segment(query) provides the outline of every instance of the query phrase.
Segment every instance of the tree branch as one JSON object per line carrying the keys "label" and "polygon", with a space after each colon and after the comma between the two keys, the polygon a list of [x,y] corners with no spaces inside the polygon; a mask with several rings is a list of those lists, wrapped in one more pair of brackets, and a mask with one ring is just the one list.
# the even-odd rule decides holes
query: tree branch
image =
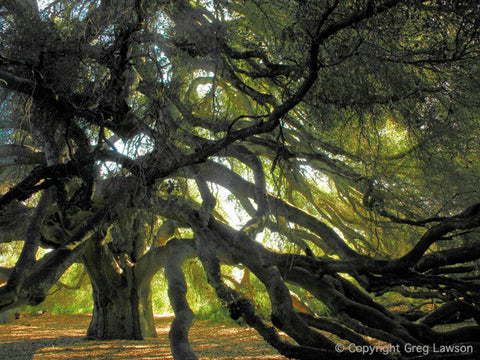
{"label": "tree branch", "polygon": [[[188,304],[186,297],[187,291],[187,286],[183,272],[181,268],[184,261],[191,256],[188,248],[182,247],[177,245],[168,257],[165,267],[165,273],[168,283],[168,293],[171,305],[175,313],[175,318],[172,322],[169,337],[172,353],[175,359],[197,360],[197,357],[190,347],[188,339],[188,333],[194,317],[194,315]],[[176,238],[171,241],[171,243],[180,242]]]}

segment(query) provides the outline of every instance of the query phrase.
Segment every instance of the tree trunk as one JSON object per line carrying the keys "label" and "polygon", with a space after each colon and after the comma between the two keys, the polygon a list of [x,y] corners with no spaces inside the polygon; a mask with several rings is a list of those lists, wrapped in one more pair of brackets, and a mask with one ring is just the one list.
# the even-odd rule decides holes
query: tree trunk
{"label": "tree trunk", "polygon": [[125,287],[119,287],[114,289],[107,284],[98,287],[92,280],[94,306],[92,319],[87,332],[87,337],[97,339],[135,339],[139,340],[156,336],[154,324],[151,297],[150,286],[143,290],[138,289],[137,284],[125,283]]}
{"label": "tree trunk", "polygon": [[156,337],[151,299],[151,292],[150,283],[136,277],[133,264],[125,262],[120,266],[105,244],[93,244],[83,256],[83,262],[89,275],[92,284],[94,305],[92,320],[87,332],[87,337],[97,339],[134,339],[138,340],[146,338]]}

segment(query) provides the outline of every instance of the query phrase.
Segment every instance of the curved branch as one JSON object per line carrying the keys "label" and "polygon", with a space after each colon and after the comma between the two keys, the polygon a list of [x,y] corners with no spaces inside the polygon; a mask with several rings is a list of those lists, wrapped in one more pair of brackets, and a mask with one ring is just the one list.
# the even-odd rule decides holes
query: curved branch
{"label": "curved branch", "polygon": [[[188,339],[188,333],[194,317],[194,315],[188,304],[186,297],[187,291],[187,286],[183,272],[181,268],[183,263],[190,255],[188,248],[176,246],[174,250],[169,254],[165,267],[165,273],[168,283],[168,293],[171,305],[175,313],[175,317],[172,322],[169,337],[172,353],[175,359],[195,360],[198,359],[194,352],[191,350]],[[174,239],[169,242],[177,242],[180,240]]]}
{"label": "curved branch", "polygon": [[419,260],[413,269],[419,272],[425,272],[429,270],[438,268],[442,266],[459,264],[460,263],[464,263],[480,259],[480,246],[472,246],[470,247],[463,247],[457,248],[434,252],[423,256]]}
{"label": "curved branch", "polygon": [[18,296],[20,290],[23,285],[24,279],[35,265],[36,261],[36,255],[39,245],[41,234],[40,229],[47,212],[47,208],[52,203],[53,194],[51,190],[47,190],[42,196],[31,219],[25,235],[23,247],[19,257],[5,287],[4,291],[9,292]]}
{"label": "curved branch", "polygon": [[255,213],[249,221],[242,227],[241,231],[245,232],[247,236],[252,237],[263,230],[268,210],[268,206],[266,186],[265,175],[262,163],[259,158],[243,146],[232,146],[227,149],[232,152],[234,156],[251,168],[254,174],[254,198],[257,205],[257,208]]}
{"label": "curved branch", "polygon": [[[198,256],[193,239],[182,239],[179,242],[177,238],[175,241],[168,241],[165,245],[152,248],[139,259],[135,265],[134,269],[135,273],[135,277],[139,280],[139,284],[140,288],[143,288],[150,283],[154,275],[167,264],[168,256],[173,252],[179,252],[184,253],[188,252],[189,256],[192,257]],[[181,249],[176,250],[177,247]]]}
{"label": "curved branch", "polygon": [[91,164],[92,159],[88,157],[78,161],[73,160],[63,164],[57,164],[49,166],[38,166],[32,170],[26,178],[12,188],[0,198],[0,212],[10,203],[15,200],[22,201],[28,199],[33,194],[43,189],[42,184],[37,184],[44,179],[43,185],[50,187],[51,183],[47,183],[47,180],[52,179],[64,178],[71,176],[77,176],[81,177],[83,174],[83,168]]}
{"label": "curved branch", "polygon": [[[314,217],[279,198],[272,195],[267,195],[268,209],[275,209],[275,214],[301,226],[313,232],[323,240],[322,247],[325,252],[338,255],[342,258],[357,258],[361,256],[350,248],[334,230]],[[205,173],[206,180],[221,185],[235,194],[253,198],[255,197],[255,186],[224,166],[208,160],[204,165],[208,170]],[[187,176],[191,173],[186,168]]]}
{"label": "curved branch", "polygon": [[216,199],[211,192],[209,188],[207,183],[202,175],[198,174],[195,178],[197,185],[203,201],[201,206],[199,215],[204,224],[208,224],[211,217],[216,204]]}
{"label": "curved branch", "polygon": [[430,246],[437,241],[441,240],[446,234],[455,230],[467,230],[480,226],[480,204],[475,204],[460,214],[443,220],[437,225],[434,226],[424,234],[418,243],[404,256],[397,261],[405,266],[412,266],[416,264]]}
{"label": "curved branch", "polygon": [[[228,304],[234,302],[236,295],[224,285],[221,279],[217,255],[218,248],[234,256],[235,262],[242,262],[265,284],[272,303],[272,322],[295,339],[301,345],[316,348],[320,347],[332,350],[334,344],[320,334],[313,331],[295,313],[289,291],[282,280],[280,272],[273,267],[264,267],[262,258],[258,251],[264,248],[259,244],[254,242],[243,233],[234,231],[211,219],[207,227],[201,222],[198,212],[173,201],[159,199],[158,204],[163,207],[162,212],[189,224],[195,232],[197,239],[197,248],[200,252],[199,256],[205,268],[209,281],[223,300]],[[232,247],[236,248],[235,254],[232,253]]]}
{"label": "curved branch", "polygon": [[27,147],[22,145],[9,144],[7,145],[0,145],[0,166],[25,165],[46,165],[45,155],[41,152],[36,152],[31,149]]}
{"label": "curved branch", "polygon": [[[292,254],[274,254],[276,265],[300,266],[315,272],[324,273],[341,273],[358,274],[370,272],[376,274],[401,274],[407,272],[418,263],[427,249],[435,242],[443,239],[443,236],[452,231],[457,230],[463,230],[475,228],[480,226],[480,205],[474,205],[458,215],[446,219],[426,232],[415,246],[405,255],[394,260],[381,260],[365,257],[349,260],[312,259]],[[459,256],[461,252],[457,250],[449,254],[452,256]]]}
{"label": "curved branch", "polygon": [[320,330],[327,331],[338,336],[343,339],[347,340],[357,345],[369,345],[369,343],[360,335],[356,333],[344,326],[328,318],[318,317],[313,316],[305,313],[299,313],[299,315],[307,324]]}

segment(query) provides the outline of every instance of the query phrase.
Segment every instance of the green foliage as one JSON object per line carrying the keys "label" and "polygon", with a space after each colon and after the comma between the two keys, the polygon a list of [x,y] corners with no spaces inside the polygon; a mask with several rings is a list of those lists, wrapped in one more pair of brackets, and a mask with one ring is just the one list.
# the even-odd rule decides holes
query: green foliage
{"label": "green foliage", "polygon": [[[206,278],[205,273],[198,260],[187,260],[183,267],[188,287],[187,300],[192,310],[195,314],[196,318],[203,320],[222,321],[230,319],[228,312],[215,295]],[[152,283],[152,303],[154,313],[161,314],[168,314],[173,312],[168,299],[168,283],[165,277],[163,269],[154,276]]]}
{"label": "green foliage", "polygon": [[153,312],[157,314],[163,314],[172,313],[173,311],[170,305],[168,297],[168,284],[166,279],[164,273],[163,269],[153,277],[151,285],[152,297],[152,302]]}
{"label": "green foliage", "polygon": [[0,243],[0,263],[2,266],[9,267],[13,266],[17,260],[19,255],[20,255],[21,249],[22,244],[17,242],[14,242],[10,243]]}
{"label": "green foliage", "polygon": [[231,318],[227,309],[221,303],[218,298],[214,298],[212,302],[206,303],[195,311],[195,318],[199,320],[206,320],[216,322],[235,322]]}
{"label": "green foliage", "polygon": [[205,272],[203,269],[199,260],[195,259],[196,260],[187,260],[184,265],[183,268],[188,286],[187,300],[192,310],[199,318],[206,319],[215,319],[219,320],[226,315],[228,315],[220,301],[217,297],[212,287],[208,284]]}
{"label": "green foliage", "polygon": [[62,285],[58,284],[53,287],[46,299],[43,303],[32,308],[33,311],[45,310],[49,313],[56,315],[86,313],[91,313],[93,308],[92,291],[88,275],[84,274],[84,267],[80,264],[73,264],[64,274],[59,281]]}

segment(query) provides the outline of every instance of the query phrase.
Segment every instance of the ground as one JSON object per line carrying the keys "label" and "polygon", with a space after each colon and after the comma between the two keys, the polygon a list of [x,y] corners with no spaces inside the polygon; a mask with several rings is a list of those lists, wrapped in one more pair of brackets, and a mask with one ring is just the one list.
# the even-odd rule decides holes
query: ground
{"label": "ground", "polygon": [[[173,318],[169,316],[156,316],[155,320],[158,338],[141,341],[97,341],[85,340],[86,330],[91,319],[91,315],[73,315],[55,316],[47,314],[37,316],[28,316],[0,325],[0,360],[41,359],[75,359],[79,360],[90,359],[173,359],[168,342],[168,332]],[[222,324],[203,321],[196,321],[190,332],[190,339],[193,347],[200,359],[264,359],[286,359],[265,343],[254,330],[234,324]]]}

